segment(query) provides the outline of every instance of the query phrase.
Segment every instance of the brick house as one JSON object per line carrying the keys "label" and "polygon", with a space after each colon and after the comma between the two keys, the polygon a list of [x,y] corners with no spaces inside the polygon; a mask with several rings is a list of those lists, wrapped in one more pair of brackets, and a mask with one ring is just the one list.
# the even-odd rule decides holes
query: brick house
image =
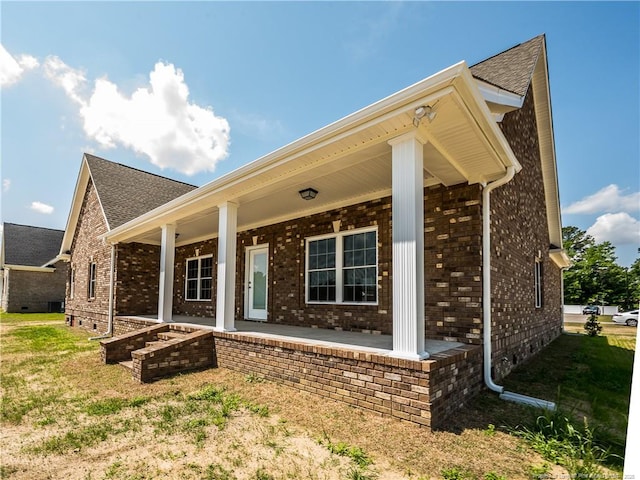
{"label": "brick house", "polygon": [[[217,365],[254,372],[309,391],[433,427],[441,425],[451,413],[485,385],[501,393],[503,389],[495,383],[562,333],[562,270],[569,262],[562,249],[560,210],[544,35],[537,37],[470,67],[463,61],[198,188],[141,172],[88,155],[84,157],[61,252],[73,271],[66,298],[69,323],[116,335],[177,321],[211,324]],[[308,339],[258,334],[263,325],[307,327]],[[389,339],[389,347],[375,350],[349,345],[352,332]],[[311,341],[314,333],[331,329],[338,343]],[[98,179],[96,165],[110,173]],[[141,189],[147,180],[154,187]]]}
{"label": "brick house", "polygon": [[15,224],[4,222],[2,230],[2,237],[0,249],[0,274],[1,310],[12,313],[22,312],[27,313],[61,312],[64,307],[68,265],[57,258],[64,233],[64,231],[40,227]]}

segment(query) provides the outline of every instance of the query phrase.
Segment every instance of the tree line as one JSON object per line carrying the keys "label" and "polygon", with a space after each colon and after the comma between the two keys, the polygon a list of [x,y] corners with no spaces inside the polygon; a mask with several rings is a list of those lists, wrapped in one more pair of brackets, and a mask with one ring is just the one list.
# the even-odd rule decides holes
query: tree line
{"label": "tree line", "polygon": [[623,267],[617,264],[617,258],[615,254],[615,247],[608,241],[597,243],[594,238],[578,228],[573,226],[563,227],[563,246],[571,260],[572,266],[564,271],[564,304],[591,305],[617,305],[623,310],[637,309],[640,298],[640,257],[638,257],[630,267]]}

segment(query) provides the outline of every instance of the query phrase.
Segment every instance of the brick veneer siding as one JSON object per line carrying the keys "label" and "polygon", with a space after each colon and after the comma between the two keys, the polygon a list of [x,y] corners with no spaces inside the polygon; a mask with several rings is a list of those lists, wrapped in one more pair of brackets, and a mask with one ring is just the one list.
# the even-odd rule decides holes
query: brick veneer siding
{"label": "brick veneer siding", "polygon": [[137,243],[117,244],[116,251],[115,291],[114,297],[115,315],[157,315],[158,309],[159,276],[160,266],[160,246]]}
{"label": "brick veneer siding", "polygon": [[[239,233],[237,253],[236,318],[245,318],[244,305],[245,301],[246,248],[257,244],[269,244],[268,322],[361,331],[366,330],[390,333],[391,329],[391,224],[391,199],[386,198],[330,211],[324,213]],[[378,230],[378,305],[305,304],[305,238],[333,233],[333,221],[341,221],[340,231],[376,226]]]}
{"label": "brick veneer siding", "polygon": [[372,353],[359,351],[230,333],[214,332],[216,357],[218,366],[248,373],[255,373],[293,387],[380,413],[434,428],[443,426],[450,415],[482,389],[481,347],[465,346],[434,355],[428,360],[419,362],[388,357]]}
{"label": "brick veneer siding", "polygon": [[[239,319],[245,316],[244,307],[246,248],[258,244],[269,244],[269,269],[268,322],[360,331],[376,331],[387,334],[392,334],[392,276],[391,197],[381,199],[291,221],[240,233],[238,239],[236,302],[236,314]],[[437,339],[444,339],[475,344],[480,344],[481,292],[481,238],[480,191],[477,186],[460,185],[451,187],[438,186],[425,189],[425,292],[427,337]],[[378,230],[378,305],[314,305],[305,303],[305,238],[333,233],[333,221],[341,221],[340,231],[376,226]]]}
{"label": "brick veneer siding", "polygon": [[7,269],[5,279],[5,290],[2,302],[2,310],[12,313],[17,312],[37,313],[50,312],[51,301],[61,305],[65,300],[65,291],[68,274],[68,264],[64,262],[57,262],[50,272],[40,272],[12,269]]}
{"label": "brick veneer siding", "polygon": [[[156,324],[144,327],[131,332],[121,334],[107,339],[101,340],[100,344],[101,358],[104,363],[116,363],[122,361],[127,361],[131,359],[131,353],[136,350],[144,348],[148,342],[156,341],[158,339],[157,334],[163,332],[167,332],[170,324],[166,323]],[[129,319],[118,319],[118,322]]]}
{"label": "brick veneer siding", "polygon": [[[561,333],[562,327],[561,270],[549,259],[550,244],[546,212],[542,170],[533,102],[533,94],[530,89],[522,109],[506,114],[500,126],[524,169],[512,181],[494,191],[491,198],[492,214],[492,287],[493,317],[492,322],[493,366],[496,378],[500,379],[511,371],[514,367],[537,353],[549,342]],[[542,261],[543,283],[543,307],[535,308],[534,269],[535,260],[539,254]]]}
{"label": "brick veneer siding", "polygon": [[481,190],[478,185],[461,185],[450,187],[440,185],[425,189],[425,291],[426,337],[479,345],[482,341],[482,266],[481,261],[482,241]]}
{"label": "brick veneer siding", "polygon": [[[174,314],[201,317],[215,317],[215,313],[216,293],[215,289],[217,276],[217,239],[214,239],[178,247],[175,249],[175,265],[173,294],[173,310]],[[203,301],[186,300],[185,292],[186,282],[186,265],[187,259],[212,254],[213,256],[212,299]]]}
{"label": "brick veneer siding", "polygon": [[[106,332],[108,327],[109,284],[110,280],[111,247],[104,244],[99,236],[107,232],[107,225],[93,184],[90,180],[85,194],[72,244],[70,266],[74,273],[73,298],[70,294],[70,285],[67,284],[66,312],[69,323],[91,329],[95,326],[95,330],[100,333]],[[89,266],[91,261],[96,262],[96,275],[95,298],[89,299],[88,294]]]}
{"label": "brick veneer siding", "polygon": [[204,330],[196,330],[187,334],[182,338],[177,338],[146,347],[132,352],[131,357],[133,361],[132,370],[132,376],[140,382],[146,382],[169,375],[192,370],[215,366],[215,350],[213,332]]}

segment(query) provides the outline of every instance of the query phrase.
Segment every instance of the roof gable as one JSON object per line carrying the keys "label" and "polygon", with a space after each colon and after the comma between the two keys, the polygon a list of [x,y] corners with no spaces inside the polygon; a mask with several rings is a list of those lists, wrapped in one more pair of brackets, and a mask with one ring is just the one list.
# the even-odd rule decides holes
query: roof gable
{"label": "roof gable", "polygon": [[108,228],[112,229],[129,221],[192,190],[197,187],[100,158],[86,153],[85,158],[107,222]]}
{"label": "roof gable", "polygon": [[84,197],[90,181],[92,182],[97,194],[108,229],[113,229],[198,187],[120,164],[89,154],[85,153],[83,157],[61,246],[59,252],[62,259],[69,253],[81,211]]}
{"label": "roof gable", "polygon": [[540,54],[544,44],[544,35],[540,35],[480,62],[470,67],[471,72],[475,78],[521,96],[525,95],[528,89]]}
{"label": "roof gable", "polygon": [[3,234],[4,264],[11,265],[32,266],[39,267],[45,265],[57,256],[65,231],[46,228],[8,223],[4,223]]}

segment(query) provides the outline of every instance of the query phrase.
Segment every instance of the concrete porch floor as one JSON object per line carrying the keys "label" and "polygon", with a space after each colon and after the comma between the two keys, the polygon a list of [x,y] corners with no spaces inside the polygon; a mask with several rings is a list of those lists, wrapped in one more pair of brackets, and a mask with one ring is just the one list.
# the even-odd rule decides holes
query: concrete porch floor
{"label": "concrete porch floor", "polygon": [[[269,338],[283,338],[300,343],[331,346],[366,351],[382,355],[388,355],[393,347],[392,335],[384,335],[297,326],[284,325],[258,321],[235,320],[236,333]],[[173,315],[173,324],[195,325],[213,329],[215,322],[215,318]],[[425,350],[432,355],[465,345],[458,342],[451,342],[439,340],[425,339]],[[130,318],[143,318],[149,320],[157,320],[157,316],[126,316]]]}

